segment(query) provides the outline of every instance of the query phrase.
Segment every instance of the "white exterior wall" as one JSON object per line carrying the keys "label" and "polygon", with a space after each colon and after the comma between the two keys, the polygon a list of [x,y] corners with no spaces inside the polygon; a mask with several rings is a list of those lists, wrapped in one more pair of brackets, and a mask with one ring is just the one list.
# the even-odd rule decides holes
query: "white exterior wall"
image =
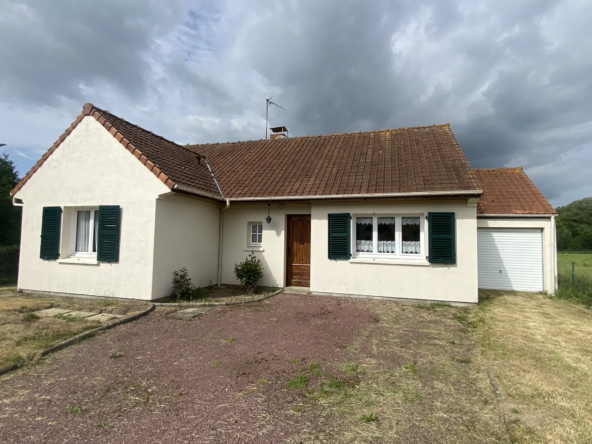
{"label": "white exterior wall", "polygon": [[[229,209],[224,212],[223,264],[222,273],[222,284],[241,284],[234,276],[234,264],[244,261],[252,250],[261,261],[264,269],[264,276],[258,285],[264,286],[285,287],[285,272],[286,264],[285,260],[286,230],[287,215],[298,214],[311,214],[311,205],[289,204],[282,204],[273,203],[270,208],[270,214],[273,221],[268,225],[265,221],[268,211],[268,204],[243,204],[231,202]],[[248,247],[248,226],[249,222],[259,222],[263,225],[262,248]],[[313,242],[311,248],[316,248]]]}
{"label": "white exterior wall", "polygon": [[156,299],[169,296],[171,292],[173,272],[185,267],[194,285],[201,287],[216,284],[217,275],[219,221],[221,205],[203,200],[171,194],[160,198],[156,202],[156,219],[153,278],[152,283],[152,298]]}
{"label": "white exterior wall", "polygon": [[[144,299],[151,299],[155,219],[156,196],[171,191],[130,153],[92,117],[85,117],[15,196],[24,202],[22,221],[21,244],[18,289],[89,295]],[[43,207],[49,206],[74,207],[118,204],[121,208],[121,234],[119,263],[101,263],[90,265],[61,262],[69,252],[69,210],[63,212],[60,261],[48,261],[40,259],[40,239]]]}
{"label": "white exterior wall", "polygon": [[516,229],[525,228],[542,230],[543,246],[543,279],[544,291],[548,293],[554,293],[556,286],[556,272],[557,268],[556,261],[555,226],[555,222],[553,218],[496,218],[479,218],[477,221],[477,228],[507,228]]}
{"label": "white exterior wall", "polygon": [[[316,203],[312,204],[311,292],[400,298],[469,303],[478,302],[477,234],[476,206],[467,206],[467,200],[426,200],[413,202],[405,201],[344,203]],[[406,261],[370,259],[332,260],[328,259],[328,213],[334,213],[407,215],[429,212],[454,212],[456,216],[456,264],[452,265],[430,264],[426,261]],[[425,248],[428,252],[427,220],[426,222]],[[355,228],[352,220],[352,235]]]}

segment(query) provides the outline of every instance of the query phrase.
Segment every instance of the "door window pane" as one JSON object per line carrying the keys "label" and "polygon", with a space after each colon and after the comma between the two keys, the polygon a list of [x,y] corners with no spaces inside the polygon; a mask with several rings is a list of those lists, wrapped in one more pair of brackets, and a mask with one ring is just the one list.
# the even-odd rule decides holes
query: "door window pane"
{"label": "door window pane", "polygon": [[420,217],[402,217],[402,252],[405,254],[420,254],[421,250],[420,243]]}
{"label": "door window pane", "polygon": [[378,217],[378,253],[396,253],[395,230],[395,217]]}
{"label": "door window pane", "polygon": [[373,252],[373,217],[356,217],[356,252]]}
{"label": "door window pane", "polygon": [[76,239],[75,252],[89,252],[90,228],[91,211],[78,211],[77,214]]}

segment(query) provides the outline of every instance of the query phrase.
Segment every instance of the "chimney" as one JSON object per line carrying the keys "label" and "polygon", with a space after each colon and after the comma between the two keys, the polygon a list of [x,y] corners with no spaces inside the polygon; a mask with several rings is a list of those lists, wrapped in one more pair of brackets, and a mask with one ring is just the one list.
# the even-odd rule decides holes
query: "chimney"
{"label": "chimney", "polygon": [[288,138],[288,135],[289,131],[285,126],[281,126],[279,127],[274,127],[270,128],[270,129],[272,133],[270,136],[270,140]]}

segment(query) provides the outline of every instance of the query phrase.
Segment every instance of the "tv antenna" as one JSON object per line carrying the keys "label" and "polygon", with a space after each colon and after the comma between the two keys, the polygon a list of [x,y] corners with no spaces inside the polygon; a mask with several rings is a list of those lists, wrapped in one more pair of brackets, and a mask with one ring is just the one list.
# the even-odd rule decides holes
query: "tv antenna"
{"label": "tv antenna", "polygon": [[266,100],[266,140],[268,137],[268,112],[269,106],[270,104],[274,105],[279,108],[285,111],[289,111],[287,109],[272,101],[270,100],[274,97],[273,96],[267,99]]}

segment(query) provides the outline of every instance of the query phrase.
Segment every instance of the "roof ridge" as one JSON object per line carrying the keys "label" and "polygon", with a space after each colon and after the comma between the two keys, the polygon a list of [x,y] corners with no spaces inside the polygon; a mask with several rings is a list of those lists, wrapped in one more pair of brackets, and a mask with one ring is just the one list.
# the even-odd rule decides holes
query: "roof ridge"
{"label": "roof ridge", "polygon": [[521,166],[514,167],[510,167],[488,168],[473,168],[474,173],[475,172],[479,171],[486,172],[503,172],[501,171],[510,172],[524,172],[523,166],[519,165]]}
{"label": "roof ridge", "polygon": [[281,139],[255,139],[240,141],[217,142],[213,143],[202,143],[188,144],[185,146],[214,145],[220,145],[250,142],[272,142],[310,138],[322,138],[338,136],[344,136],[363,135],[371,133],[380,133],[404,131],[415,129],[424,129],[436,127],[450,127],[450,123],[445,123],[424,125],[404,127],[394,128],[388,128],[377,130],[372,130],[352,132],[347,132],[328,134],[298,136]]}
{"label": "roof ridge", "polygon": [[91,103],[86,103],[83,108],[83,112],[88,110],[89,115],[92,114],[93,109],[98,112],[107,114],[126,123],[127,124],[152,135],[156,137],[169,143],[171,143],[192,153],[200,156],[206,159],[206,156],[200,153],[197,153],[189,149],[184,146],[146,129],[125,119],[114,114],[107,110],[102,109],[97,107]]}

